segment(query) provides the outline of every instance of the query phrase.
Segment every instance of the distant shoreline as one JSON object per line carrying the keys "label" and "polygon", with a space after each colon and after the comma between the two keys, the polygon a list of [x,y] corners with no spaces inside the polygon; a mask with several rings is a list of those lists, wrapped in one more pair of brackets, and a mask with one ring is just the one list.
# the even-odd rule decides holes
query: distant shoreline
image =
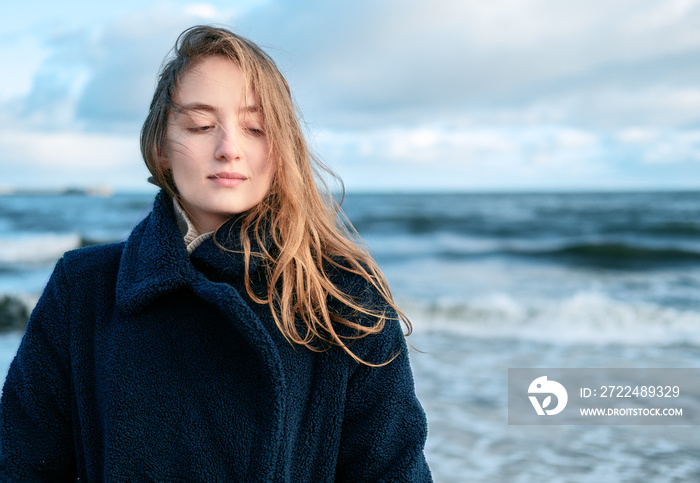
{"label": "distant shoreline", "polygon": [[[700,188],[686,187],[657,187],[653,188],[582,188],[575,189],[533,188],[526,189],[502,188],[456,189],[400,189],[347,189],[344,195],[436,195],[440,196],[463,195],[534,195],[594,195],[627,194],[700,193]],[[16,187],[0,186],[0,196],[40,196],[75,195],[109,197],[121,194],[153,194],[154,189],[135,189],[115,188],[107,186],[66,187],[48,188]]]}
{"label": "distant shoreline", "polygon": [[117,192],[109,186],[92,186],[90,187],[79,187],[57,188],[22,188],[0,187],[0,196],[4,196],[27,195],[31,196],[52,195],[82,195],[106,197],[111,197]]}

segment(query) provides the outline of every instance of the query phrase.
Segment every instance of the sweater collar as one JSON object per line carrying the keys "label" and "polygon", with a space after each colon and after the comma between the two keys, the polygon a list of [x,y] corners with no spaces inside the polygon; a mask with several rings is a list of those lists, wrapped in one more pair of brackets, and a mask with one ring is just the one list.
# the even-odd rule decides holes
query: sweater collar
{"label": "sweater collar", "polygon": [[[216,234],[216,240],[213,236],[205,237],[192,251],[191,257],[183,238],[172,199],[162,191],[156,197],[152,212],[135,227],[124,246],[117,281],[117,302],[122,309],[128,313],[137,312],[162,295],[213,277],[221,281],[243,276],[244,264],[240,239],[240,222],[235,219],[230,220],[220,227]],[[250,270],[255,270],[259,262],[259,258],[251,257]],[[253,251],[259,248],[253,243]]]}
{"label": "sweater collar", "polygon": [[184,238],[188,253],[192,253],[203,241],[212,236],[213,231],[200,234],[187,214],[176,199],[173,199],[174,212],[177,224]]}

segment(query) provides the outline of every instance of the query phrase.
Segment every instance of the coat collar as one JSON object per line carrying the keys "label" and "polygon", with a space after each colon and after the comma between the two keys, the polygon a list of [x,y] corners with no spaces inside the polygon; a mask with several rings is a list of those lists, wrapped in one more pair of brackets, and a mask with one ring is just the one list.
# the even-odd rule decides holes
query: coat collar
{"label": "coat collar", "polygon": [[[273,480],[277,462],[281,453],[284,430],[286,395],[286,377],[277,346],[266,327],[232,286],[214,281],[228,281],[243,274],[243,258],[240,253],[236,254],[222,249],[210,238],[206,240],[193,251],[192,255],[188,254],[183,236],[177,224],[171,198],[161,191],[156,198],[152,211],[132,232],[124,246],[117,276],[116,297],[117,306],[125,313],[133,315],[146,307],[160,296],[187,287],[205,302],[219,307],[223,313],[260,357],[250,363],[260,362],[259,372],[262,385],[267,388],[269,393],[265,402],[269,408],[268,422],[263,428],[255,428],[261,438],[269,438],[269,451],[261,458],[261,480]],[[234,218],[218,229],[224,240],[219,243],[230,250],[240,248],[240,226]],[[251,258],[251,270],[256,269],[256,260]],[[208,280],[207,276],[223,280]]]}
{"label": "coat collar", "polygon": [[[128,313],[137,312],[162,295],[205,280],[206,276],[193,265],[194,260],[198,266],[206,267],[209,274],[216,273],[217,277],[226,280],[242,276],[244,268],[243,256],[235,251],[241,250],[239,223],[234,219],[228,221],[218,230],[216,241],[211,237],[199,245],[190,256],[175,216],[172,200],[166,193],[160,192],[156,197],[152,211],[144,220],[135,227],[126,242],[122,254],[117,280],[117,302],[121,309]],[[259,259],[251,256],[250,271],[256,269]]]}

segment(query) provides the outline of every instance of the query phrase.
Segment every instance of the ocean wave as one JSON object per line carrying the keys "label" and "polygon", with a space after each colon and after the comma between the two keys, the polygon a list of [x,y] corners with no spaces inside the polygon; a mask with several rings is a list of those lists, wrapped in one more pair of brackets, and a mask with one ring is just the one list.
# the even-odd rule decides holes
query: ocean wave
{"label": "ocean wave", "polygon": [[641,208],[624,213],[600,211],[586,212],[569,207],[554,211],[532,210],[513,213],[513,207],[492,206],[487,210],[456,210],[451,213],[444,210],[424,212],[395,210],[387,213],[368,210],[362,213],[349,213],[350,218],[355,228],[361,233],[400,233],[406,235],[423,235],[450,234],[468,236],[493,237],[525,237],[533,233],[555,233],[575,236],[581,233],[583,227],[586,233],[601,236],[669,237],[693,237],[700,234],[700,222],[691,217],[687,220],[670,218],[680,218],[681,214],[670,212],[653,213]]}
{"label": "ocean wave", "polygon": [[517,339],[544,342],[574,344],[579,343],[598,344],[649,345],[690,344],[700,347],[700,312],[667,307],[649,303],[618,300],[599,292],[591,291],[579,291],[564,299],[521,300],[506,293],[494,293],[463,302],[444,300],[428,304],[399,300],[399,304],[412,321],[416,332],[438,330],[476,337]]}
{"label": "ocean wave", "polygon": [[4,236],[0,238],[0,265],[16,265],[20,264],[31,265],[50,263],[55,262],[66,251],[84,246],[91,243],[83,239],[80,235],[75,233],[67,234],[45,233],[41,234],[21,234],[10,237]]}
{"label": "ocean wave", "polygon": [[382,260],[399,262],[415,258],[431,257],[444,260],[466,260],[487,256],[511,257],[531,260],[540,262],[549,260],[558,263],[587,264],[598,266],[641,267],[680,263],[700,263],[700,245],[697,241],[636,239],[597,239],[589,240],[578,238],[509,239],[465,237],[444,234],[439,236],[403,238],[369,236],[367,242],[374,254]]}
{"label": "ocean wave", "polygon": [[662,246],[655,247],[615,242],[603,242],[599,243],[588,243],[572,244],[553,250],[531,253],[536,256],[555,257],[565,257],[591,261],[610,262],[608,261],[627,262],[661,263],[666,262],[700,262],[700,252],[687,248],[670,246],[666,247]]}
{"label": "ocean wave", "polygon": [[[646,302],[633,302],[616,299],[597,291],[578,291],[560,300],[550,298],[522,299],[507,293],[495,292],[464,301],[445,299],[427,303],[398,299],[397,303],[411,320],[416,333],[437,331],[471,337],[493,339],[512,339],[560,344],[627,345],[691,345],[700,348],[700,312],[664,306]],[[23,329],[38,297],[25,294],[0,294],[0,331]]]}

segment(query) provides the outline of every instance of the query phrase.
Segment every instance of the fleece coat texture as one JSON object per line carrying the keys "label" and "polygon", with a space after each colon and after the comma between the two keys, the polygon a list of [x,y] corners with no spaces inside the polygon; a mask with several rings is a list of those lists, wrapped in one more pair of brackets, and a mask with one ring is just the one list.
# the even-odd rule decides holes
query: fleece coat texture
{"label": "fleece coat texture", "polygon": [[[391,363],[379,369],[361,365],[336,348],[321,353],[288,343],[275,325],[268,306],[254,303],[243,288],[243,256],[220,249],[210,237],[189,255],[173,214],[172,200],[160,192],[150,213],[134,230],[125,242],[84,248],[66,253],[59,261],[34,312],[6,380],[0,405],[0,481],[134,481],[359,482],[382,481],[422,482],[432,480],[423,452],[426,435],[426,417],[417,399],[401,327],[397,321],[389,321],[381,333],[363,338],[352,345],[353,352],[368,362],[381,362],[399,354]],[[387,307],[362,279],[341,272],[336,283],[374,309]],[[241,248],[234,219],[219,229],[218,241],[228,248]],[[253,257],[250,268],[253,282],[264,287],[263,270]]]}

